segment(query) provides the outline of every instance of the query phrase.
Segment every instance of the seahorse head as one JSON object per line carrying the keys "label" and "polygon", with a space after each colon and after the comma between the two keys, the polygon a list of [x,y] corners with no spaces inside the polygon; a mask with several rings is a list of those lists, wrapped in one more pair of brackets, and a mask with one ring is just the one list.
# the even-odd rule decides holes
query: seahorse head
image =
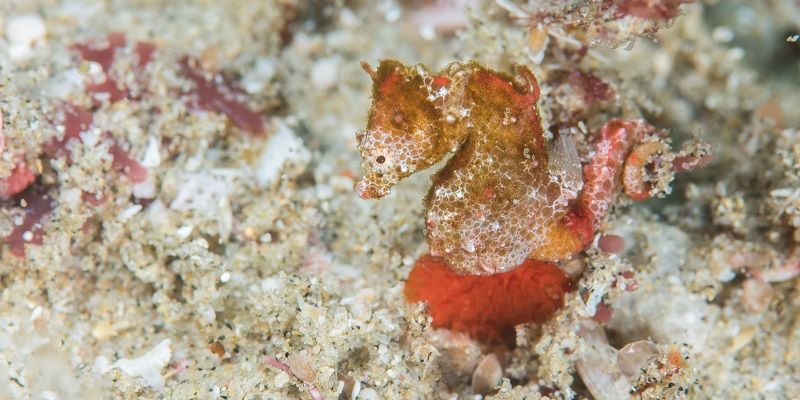
{"label": "seahorse head", "polygon": [[362,198],[379,198],[388,194],[393,186],[402,179],[419,170],[429,167],[441,159],[448,150],[442,139],[443,120],[441,111],[436,107],[436,94],[431,92],[435,86],[434,80],[422,66],[406,66],[395,60],[381,60],[376,72],[367,63],[361,64],[373,80],[373,104],[368,117],[367,129],[355,132],[365,174],[355,185],[355,189]]}

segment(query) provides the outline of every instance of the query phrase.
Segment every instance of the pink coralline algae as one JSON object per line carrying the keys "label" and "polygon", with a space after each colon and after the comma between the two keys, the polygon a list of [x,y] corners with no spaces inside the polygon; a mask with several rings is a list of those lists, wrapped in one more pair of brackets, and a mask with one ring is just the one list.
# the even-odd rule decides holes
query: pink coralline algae
{"label": "pink coralline algae", "polygon": [[[185,56],[180,62],[180,72],[193,83],[194,87],[183,94],[189,103],[197,109],[222,113],[228,117],[240,128],[251,134],[264,134],[264,120],[263,115],[247,106],[243,92],[232,83],[226,80],[207,77],[204,72],[198,69],[194,59]],[[83,61],[97,63],[103,72],[97,81],[87,81],[86,90],[100,100],[106,98],[112,103],[125,99],[133,99],[132,90],[123,86],[112,74],[112,70],[117,52],[128,46],[127,37],[121,33],[111,33],[104,40],[72,45]],[[139,75],[153,59],[157,46],[148,42],[138,42],[133,46],[133,51],[137,58],[133,73]],[[139,85],[144,86],[144,77],[139,76]]]}
{"label": "pink coralline algae", "polygon": [[[89,129],[93,123],[93,114],[88,110],[72,105],[64,105],[61,112],[62,123],[64,127],[64,133],[62,137],[53,139],[45,146],[51,156],[65,156],[71,163],[71,157],[68,150],[67,145],[72,140],[82,142],[80,134]],[[112,169],[119,171],[132,182],[136,183],[144,181],[147,176],[147,170],[139,162],[134,159],[122,148],[120,144],[112,139],[113,142],[109,149],[109,153],[112,157]],[[109,139],[110,135],[107,134],[103,136]]]}
{"label": "pink coralline algae", "polygon": [[148,172],[146,168],[142,166],[139,162],[131,157],[128,152],[121,147],[118,143],[113,143],[108,152],[112,155],[112,168],[119,171],[132,182],[137,183],[143,182],[148,177]]}

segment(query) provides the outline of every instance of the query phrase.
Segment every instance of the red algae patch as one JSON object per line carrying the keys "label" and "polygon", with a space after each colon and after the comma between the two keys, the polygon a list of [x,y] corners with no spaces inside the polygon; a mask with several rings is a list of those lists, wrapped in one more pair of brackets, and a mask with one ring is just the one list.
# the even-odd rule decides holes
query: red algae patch
{"label": "red algae patch", "polygon": [[89,111],[79,107],[68,104],[63,106],[60,111],[62,120],[61,123],[64,127],[64,131],[63,135],[60,139],[56,137],[53,138],[44,146],[50,156],[59,156],[66,155],[69,159],[69,153],[67,149],[67,143],[71,140],[75,139],[80,141],[80,133],[89,129],[93,122],[93,114]]}
{"label": "red algae patch", "polygon": [[250,108],[244,100],[244,93],[225,80],[207,79],[202,71],[195,67],[197,61],[187,57],[182,60],[180,66],[183,75],[194,83],[195,87],[187,93],[189,103],[195,108],[201,110],[218,112],[227,116],[236,126],[253,135],[263,135],[264,131],[264,118],[259,112]]}
{"label": "red algae patch", "polygon": [[[82,142],[80,134],[88,129],[92,126],[94,118],[92,113],[85,109],[72,105],[66,105],[63,109],[63,118],[64,134],[61,139],[53,138],[46,146],[52,156],[66,156],[71,164],[70,154],[66,146],[70,140],[76,140]],[[112,169],[119,171],[132,182],[137,183],[144,181],[147,177],[148,173],[147,169],[131,156],[120,144],[115,141],[109,148],[109,153],[112,157]],[[110,134],[107,133],[103,136],[110,137]]]}
{"label": "red algae patch", "polygon": [[488,276],[462,276],[455,273],[436,257],[426,255],[419,259],[408,277],[404,292],[409,302],[423,301],[428,304],[435,328],[448,328],[455,331],[464,332],[479,340],[512,343],[515,333],[514,327],[522,323],[547,321],[564,303],[564,296],[570,287],[569,277],[554,264],[528,260],[512,271]]}
{"label": "red algae patch", "polygon": [[[24,161],[18,161],[8,176],[0,180],[0,198],[5,197],[12,196],[25,190],[35,179],[35,174],[29,169]],[[3,152],[5,147],[5,138],[3,130],[3,126],[4,122],[3,117],[2,110],[0,110],[0,156]]]}
{"label": "red algae patch", "polygon": [[115,102],[127,97],[127,92],[120,88],[116,80],[109,75],[109,71],[113,65],[116,50],[125,47],[127,42],[124,34],[120,33],[112,33],[107,36],[105,43],[84,43],[72,45],[79,54],[82,60],[99,64],[103,72],[103,80],[98,82],[87,82],[86,89],[89,93],[96,94],[106,94],[111,102]]}
{"label": "red algae patch", "polygon": [[610,101],[614,99],[616,95],[615,91],[612,86],[600,78],[590,73],[584,72],[580,70],[576,70],[569,74],[567,81],[573,88],[577,88],[579,93],[581,93],[585,102],[591,105],[602,102]]}
{"label": "red algae patch", "polygon": [[26,191],[19,195],[19,202],[22,206],[24,210],[24,215],[21,220],[14,228],[10,234],[4,239],[4,243],[10,245],[10,253],[18,257],[25,257],[25,244],[30,244],[41,245],[43,242],[43,237],[44,233],[42,225],[42,219],[54,209],[54,203],[49,193],[49,187],[39,187],[39,185],[33,185]]}
{"label": "red algae patch", "polygon": [[147,169],[129,155],[119,144],[115,143],[110,147],[109,152],[112,156],[112,168],[121,171],[126,178],[135,183],[143,182],[147,177],[148,173]]}

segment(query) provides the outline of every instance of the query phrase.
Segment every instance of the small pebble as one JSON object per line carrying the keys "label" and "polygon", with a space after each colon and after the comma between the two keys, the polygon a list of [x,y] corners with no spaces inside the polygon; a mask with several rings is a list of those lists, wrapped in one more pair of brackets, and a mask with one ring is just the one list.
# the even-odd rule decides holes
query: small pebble
{"label": "small pebble", "polygon": [[598,243],[598,247],[604,252],[609,253],[618,254],[623,252],[625,248],[625,243],[624,239],[620,236],[611,234],[600,236]]}
{"label": "small pebble", "polygon": [[305,382],[310,382],[315,381],[316,375],[312,367],[309,362],[309,354],[305,351],[290,354],[287,358],[286,364],[289,366],[293,374],[299,379]]}
{"label": "small pebble", "polygon": [[290,376],[285,372],[281,371],[276,375],[274,380],[273,382],[275,386],[276,387],[280,389],[281,388],[287,383],[290,381]]}
{"label": "small pebble", "polygon": [[773,290],[770,284],[758,279],[747,279],[742,286],[743,290],[741,300],[743,307],[748,311],[755,314],[763,312],[768,307],[773,295]]}
{"label": "small pebble", "polygon": [[338,60],[334,58],[327,58],[318,60],[314,63],[311,69],[311,80],[315,87],[320,90],[327,90],[332,88],[337,83],[338,73]]}
{"label": "small pebble", "polygon": [[498,359],[495,354],[490,354],[483,357],[483,358],[478,364],[472,376],[472,389],[475,394],[487,395],[493,393],[495,388],[501,381],[503,371]]}
{"label": "small pebble", "polygon": [[9,41],[13,45],[21,45],[30,46],[44,38],[46,34],[46,28],[43,20],[40,16],[33,14],[16,16],[8,21],[5,34]]}
{"label": "small pebble", "polygon": [[584,261],[580,258],[576,258],[562,264],[560,267],[563,271],[571,277],[576,277],[582,274],[585,269],[585,265]]}
{"label": "small pebble", "polygon": [[649,341],[645,340],[641,340],[627,344],[618,352],[617,361],[621,372],[627,376],[631,377],[636,375],[648,362],[659,354],[656,345]]}
{"label": "small pebble", "polygon": [[365,388],[360,391],[358,395],[357,399],[366,400],[376,400],[380,399],[380,396],[379,396],[377,391],[371,388]]}
{"label": "small pebble", "polygon": [[13,61],[24,61],[30,58],[32,54],[32,47],[38,42],[43,41],[46,34],[46,28],[44,22],[40,16],[32,14],[28,15],[17,16],[11,19],[6,27],[5,33],[9,42],[8,49],[8,54]]}
{"label": "small pebble", "polygon": [[213,342],[209,344],[208,345],[208,349],[214,354],[220,358],[224,356],[226,352],[223,345],[221,343],[217,342]]}

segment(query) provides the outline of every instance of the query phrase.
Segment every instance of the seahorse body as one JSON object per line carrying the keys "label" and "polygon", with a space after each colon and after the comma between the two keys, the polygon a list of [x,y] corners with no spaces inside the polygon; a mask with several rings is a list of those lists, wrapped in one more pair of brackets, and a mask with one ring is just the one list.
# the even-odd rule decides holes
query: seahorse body
{"label": "seahorse body", "polygon": [[395,61],[381,61],[377,71],[366,68],[374,78],[373,106],[368,119],[368,129],[357,134],[366,174],[356,185],[356,190],[365,198],[383,197],[400,180],[443,159],[451,151],[456,153],[433,178],[433,185],[424,201],[427,211],[427,238],[433,255],[441,257],[451,269],[460,274],[486,275],[511,270],[538,249],[550,247],[549,233],[567,213],[570,202],[576,198],[581,187],[581,171],[574,149],[565,137],[550,143],[546,142],[536,104],[539,98],[539,87],[533,74],[524,66],[515,66],[513,75],[492,71],[474,62],[453,63],[436,75],[431,74],[422,66],[407,67]]}

